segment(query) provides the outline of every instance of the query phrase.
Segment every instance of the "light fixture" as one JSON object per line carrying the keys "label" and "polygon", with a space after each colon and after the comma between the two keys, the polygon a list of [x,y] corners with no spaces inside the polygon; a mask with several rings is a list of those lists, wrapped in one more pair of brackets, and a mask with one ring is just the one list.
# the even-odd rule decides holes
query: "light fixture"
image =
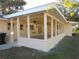
{"label": "light fixture", "polygon": [[9,33],[12,35],[14,35],[14,32]]}

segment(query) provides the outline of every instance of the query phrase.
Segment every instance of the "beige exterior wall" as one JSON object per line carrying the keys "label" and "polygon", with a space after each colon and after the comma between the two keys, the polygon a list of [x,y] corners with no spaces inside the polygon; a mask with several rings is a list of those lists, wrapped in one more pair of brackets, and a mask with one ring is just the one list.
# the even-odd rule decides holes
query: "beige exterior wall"
{"label": "beige exterior wall", "polygon": [[67,23],[65,24],[64,25],[64,33],[68,36],[72,36],[72,25],[68,23]]}
{"label": "beige exterior wall", "polygon": [[[13,24],[13,31],[14,35],[13,33],[13,39],[16,40],[17,38],[17,28],[16,24],[17,26],[16,19],[14,19],[12,20]],[[6,31],[7,29],[7,34],[9,38],[10,41],[11,37],[11,19],[7,21],[5,26],[7,26]],[[9,22],[10,25],[8,25]],[[9,29],[8,30],[8,28],[9,28]]]}
{"label": "beige exterior wall", "polygon": [[7,21],[0,20],[0,32],[5,32],[6,34],[7,30],[7,22],[6,24]]}
{"label": "beige exterior wall", "polygon": [[[20,19],[20,35],[22,37],[27,37],[27,19]],[[24,27],[21,28],[22,25]]]}

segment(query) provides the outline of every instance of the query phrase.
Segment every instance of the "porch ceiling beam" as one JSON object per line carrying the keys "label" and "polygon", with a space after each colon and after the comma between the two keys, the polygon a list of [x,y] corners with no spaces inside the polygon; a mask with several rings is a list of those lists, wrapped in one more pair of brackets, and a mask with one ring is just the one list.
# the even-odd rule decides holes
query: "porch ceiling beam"
{"label": "porch ceiling beam", "polygon": [[31,19],[36,18],[42,18],[43,16],[44,15],[39,15],[37,16],[31,16]]}
{"label": "porch ceiling beam", "polygon": [[[38,15],[34,16],[30,16],[30,19],[38,19],[43,18],[43,15]],[[20,17],[20,19],[22,19],[26,20],[26,19],[28,15],[25,17]]]}

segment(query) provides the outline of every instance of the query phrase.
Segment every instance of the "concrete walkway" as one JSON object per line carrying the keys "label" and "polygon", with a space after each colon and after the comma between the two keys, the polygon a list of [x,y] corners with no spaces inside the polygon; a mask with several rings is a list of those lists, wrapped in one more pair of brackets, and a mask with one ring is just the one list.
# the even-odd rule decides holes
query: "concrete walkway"
{"label": "concrete walkway", "polygon": [[0,50],[3,50],[11,48],[15,46],[16,44],[16,42],[12,43],[9,43],[1,45],[0,46]]}

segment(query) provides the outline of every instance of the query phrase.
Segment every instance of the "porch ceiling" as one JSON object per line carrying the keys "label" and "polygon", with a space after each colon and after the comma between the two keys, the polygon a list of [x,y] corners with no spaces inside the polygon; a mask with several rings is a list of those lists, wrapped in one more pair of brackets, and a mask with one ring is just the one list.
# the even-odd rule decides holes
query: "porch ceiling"
{"label": "porch ceiling", "polygon": [[[50,15],[51,15],[64,22],[66,21],[63,19],[63,18],[58,12],[58,11],[54,8],[47,11]],[[30,14],[30,18],[31,20],[38,19],[43,19],[44,11],[42,12],[38,12]],[[21,20],[27,20],[27,15],[21,15],[23,16],[19,16]],[[13,18],[16,19],[16,17]]]}
{"label": "porch ceiling", "polygon": [[55,8],[50,10],[49,9],[48,13],[60,20],[64,22],[66,22],[64,19]]}
{"label": "porch ceiling", "polygon": [[[42,12],[40,12],[36,13],[30,14],[30,19],[32,23],[34,21],[41,22],[42,25],[43,23],[44,19],[43,21],[43,16],[44,16]],[[20,16],[20,21],[24,22],[23,21],[23,19],[25,23],[25,19],[27,23],[27,15],[23,15],[25,16]]]}

